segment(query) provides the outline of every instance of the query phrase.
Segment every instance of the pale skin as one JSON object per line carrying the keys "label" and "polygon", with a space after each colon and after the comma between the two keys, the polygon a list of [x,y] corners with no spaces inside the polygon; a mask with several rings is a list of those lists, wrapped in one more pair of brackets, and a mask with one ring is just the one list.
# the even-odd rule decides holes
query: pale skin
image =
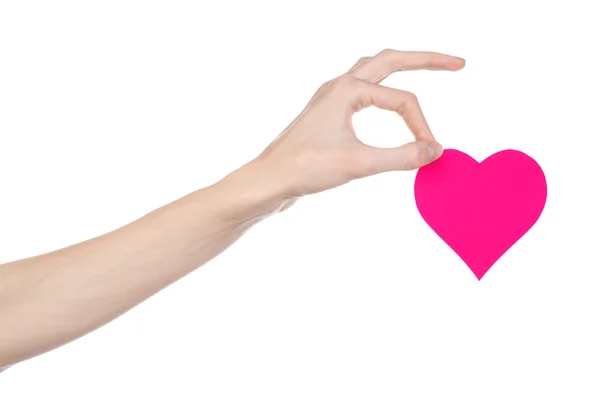
{"label": "pale skin", "polygon": [[[264,218],[287,209],[300,197],[340,186],[353,180],[384,172],[414,170],[440,157],[443,150],[432,134],[415,96],[408,92],[381,86],[380,82],[393,72],[419,69],[456,71],[464,68],[465,62],[462,58],[436,53],[385,50],[372,57],[361,58],[348,72],[322,85],[298,117],[255,159],[234,171],[217,183],[189,194],[107,234],[52,252],[0,265],[0,369],[42,354],[74,340],[104,325],[215,257],[236,241],[250,228]],[[352,114],[372,105],[401,115],[416,141],[395,148],[376,148],[364,144],[356,137],[351,120]]]}

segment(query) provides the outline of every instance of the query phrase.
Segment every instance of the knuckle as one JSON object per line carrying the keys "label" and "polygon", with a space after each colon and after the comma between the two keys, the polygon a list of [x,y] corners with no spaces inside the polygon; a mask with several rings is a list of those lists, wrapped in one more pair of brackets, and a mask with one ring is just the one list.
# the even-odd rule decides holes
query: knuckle
{"label": "knuckle", "polygon": [[330,85],[332,81],[331,80],[324,83],[318,88],[317,93],[321,92],[326,89]]}
{"label": "knuckle", "polygon": [[358,65],[362,65],[363,64],[369,60],[370,60],[370,57],[365,57],[367,56],[359,58],[356,64]]}
{"label": "knuckle", "polygon": [[404,52],[388,48],[381,51],[379,55],[380,63],[390,72],[394,72],[400,69],[405,64],[406,60],[406,55]]}
{"label": "knuckle", "polygon": [[428,54],[424,59],[424,69],[430,69],[436,65],[435,63],[437,56],[438,55],[432,54]]}
{"label": "knuckle", "polygon": [[404,95],[406,102],[412,104],[416,104],[418,103],[418,99],[417,95],[413,93],[408,91],[404,91]]}
{"label": "knuckle", "polygon": [[362,57],[358,59],[349,71],[350,72],[352,72],[358,69],[368,62],[371,58],[372,57]]}
{"label": "knuckle", "polygon": [[401,91],[402,99],[397,111],[401,116],[408,110],[413,110],[419,106],[418,99],[414,93],[406,91]]}
{"label": "knuckle", "polygon": [[357,80],[352,76],[348,74],[344,74],[335,79],[333,85],[336,89],[346,89],[350,87],[355,84]]}
{"label": "knuckle", "polygon": [[392,49],[387,48],[387,49],[382,50],[378,55],[378,59],[379,59],[387,65],[393,65],[397,56],[398,52]]}
{"label": "knuckle", "polygon": [[392,57],[396,52],[396,51],[390,48],[385,48],[379,52],[378,56],[385,59]]}

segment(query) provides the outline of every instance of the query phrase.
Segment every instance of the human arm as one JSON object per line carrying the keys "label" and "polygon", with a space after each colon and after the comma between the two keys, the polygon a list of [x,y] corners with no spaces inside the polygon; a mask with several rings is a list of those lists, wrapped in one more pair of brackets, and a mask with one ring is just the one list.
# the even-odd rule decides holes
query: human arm
{"label": "human arm", "polygon": [[[213,185],[190,194],[107,234],[49,253],[0,265],[0,366],[7,366],[43,353],[73,340],[107,323],[185,275],[211,260],[242,236],[247,230],[261,220],[288,207],[301,196],[340,186],[352,180],[388,171],[416,169],[441,156],[442,148],[435,140],[413,94],[381,86],[379,82],[392,72],[407,69],[434,69],[457,70],[464,66],[463,59],[432,53],[407,53],[387,50],[372,58],[361,59],[349,72],[323,85],[296,119],[256,158]],[[397,148],[375,148],[361,143],[353,132],[351,114],[371,105],[400,113],[415,136],[416,141]]]}

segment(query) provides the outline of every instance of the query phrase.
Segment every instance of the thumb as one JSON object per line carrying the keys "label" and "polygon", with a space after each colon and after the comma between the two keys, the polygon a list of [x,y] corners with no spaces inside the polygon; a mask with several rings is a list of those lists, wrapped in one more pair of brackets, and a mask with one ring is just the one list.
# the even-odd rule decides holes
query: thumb
{"label": "thumb", "polygon": [[372,174],[391,171],[404,171],[417,169],[439,158],[443,152],[443,148],[440,144],[433,140],[420,140],[414,142],[408,143],[399,147],[391,148],[382,148],[370,147],[369,158],[369,169]]}

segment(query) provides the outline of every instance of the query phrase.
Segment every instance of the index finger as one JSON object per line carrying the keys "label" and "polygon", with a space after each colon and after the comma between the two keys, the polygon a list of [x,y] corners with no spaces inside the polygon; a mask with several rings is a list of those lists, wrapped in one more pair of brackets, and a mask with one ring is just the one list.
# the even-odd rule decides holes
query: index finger
{"label": "index finger", "polygon": [[378,83],[394,72],[410,70],[437,70],[456,71],[462,69],[465,65],[465,59],[445,54],[435,52],[415,51],[400,51],[387,49],[382,51],[357,68],[353,70],[353,76],[359,79],[374,83]]}
{"label": "index finger", "polygon": [[416,140],[436,141],[434,137],[416,96],[409,92],[383,86],[358,79],[352,78],[347,80],[353,82],[349,89],[352,89],[349,101],[354,113],[370,106],[374,106],[378,108],[395,112],[401,116]]}

